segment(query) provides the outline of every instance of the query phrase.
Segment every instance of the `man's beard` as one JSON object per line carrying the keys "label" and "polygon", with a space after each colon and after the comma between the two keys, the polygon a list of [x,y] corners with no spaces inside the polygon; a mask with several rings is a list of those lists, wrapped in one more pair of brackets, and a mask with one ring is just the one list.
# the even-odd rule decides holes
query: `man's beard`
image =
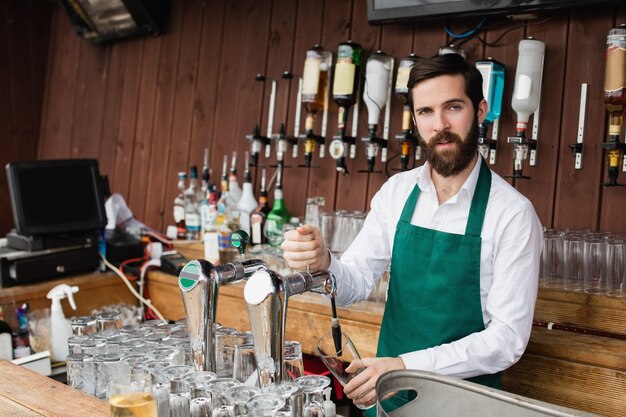
{"label": "man's beard", "polygon": [[[469,132],[463,141],[459,135],[446,131],[440,132],[431,139],[429,144],[418,134],[419,143],[425,153],[426,159],[437,173],[443,177],[448,177],[456,175],[465,169],[470,163],[476,154],[477,150],[479,129],[476,117]],[[446,143],[453,142],[456,146],[450,149],[438,151],[435,146],[440,143]]]}

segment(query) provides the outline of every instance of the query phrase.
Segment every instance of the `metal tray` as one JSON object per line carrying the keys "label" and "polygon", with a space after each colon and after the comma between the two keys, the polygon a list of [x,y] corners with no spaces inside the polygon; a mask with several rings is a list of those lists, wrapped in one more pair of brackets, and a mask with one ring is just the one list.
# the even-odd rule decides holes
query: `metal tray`
{"label": "metal tray", "polygon": [[403,390],[414,390],[417,394],[417,398],[404,406],[389,413],[384,412],[377,400],[377,416],[382,417],[417,417],[422,416],[435,417],[534,417],[545,416],[568,417],[590,417],[599,415],[563,407],[494,389],[460,379],[422,371],[410,370],[390,371],[381,376],[376,385],[377,399],[384,398],[387,394]]}

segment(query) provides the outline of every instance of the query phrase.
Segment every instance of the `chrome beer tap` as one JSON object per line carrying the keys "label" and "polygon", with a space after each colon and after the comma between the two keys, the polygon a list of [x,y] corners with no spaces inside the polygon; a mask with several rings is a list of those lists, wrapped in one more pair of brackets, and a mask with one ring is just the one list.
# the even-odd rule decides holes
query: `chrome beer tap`
{"label": "chrome beer tap", "polygon": [[[215,372],[216,364],[214,347],[215,324],[219,287],[226,284],[248,278],[257,272],[267,269],[265,262],[255,259],[240,261],[235,261],[219,265],[214,265],[205,259],[197,259],[189,262],[185,265],[179,275],[179,287],[181,291],[190,334],[193,362],[195,369]],[[233,234],[233,239],[241,254],[245,251],[248,236],[242,231],[238,231]]]}
{"label": "chrome beer tap", "polygon": [[244,298],[248,306],[248,313],[254,340],[257,368],[261,389],[273,383],[279,383],[283,381],[283,369],[284,361],[283,357],[284,339],[288,300],[291,296],[310,291],[328,294],[332,296],[336,293],[336,283],[334,275],[329,270],[320,270],[313,272],[298,272],[283,276],[271,270],[261,270],[253,274],[248,280],[244,289]]}

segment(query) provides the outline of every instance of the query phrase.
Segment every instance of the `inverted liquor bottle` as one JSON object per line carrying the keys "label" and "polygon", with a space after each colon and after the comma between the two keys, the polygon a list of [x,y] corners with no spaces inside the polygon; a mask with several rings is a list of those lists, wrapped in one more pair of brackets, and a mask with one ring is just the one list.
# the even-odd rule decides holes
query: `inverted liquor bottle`
{"label": "inverted liquor bottle", "polygon": [[418,61],[419,57],[412,53],[401,59],[398,67],[395,86],[394,90],[396,95],[403,104],[402,119],[402,132],[394,137],[400,142],[401,148],[400,161],[401,159],[401,170],[404,171],[408,169],[408,164],[411,153],[412,147],[415,147],[415,159],[418,159],[419,148],[417,143],[417,139],[412,132],[412,110],[410,107],[408,93],[409,95],[408,83],[410,72],[414,64]]}
{"label": "inverted liquor bottle", "polygon": [[602,145],[608,152],[608,161],[609,185],[617,185],[617,178],[619,171],[619,166],[622,160],[624,148],[624,144],[619,142],[619,138],[622,128],[624,107],[626,104],[626,24],[619,27],[610,29],[607,35],[606,68],[605,71],[604,94],[604,100],[606,108],[609,114],[608,142]]}
{"label": "inverted liquor bottle", "polygon": [[323,110],[326,105],[328,91],[329,73],[332,62],[332,54],[327,50],[317,45],[306,51],[306,57],[304,66],[302,96],[302,105],[307,113],[306,122],[306,132],[313,132],[313,121],[318,111]]}
{"label": "inverted liquor bottle", "polygon": [[338,126],[340,130],[345,129],[345,124],[348,117],[348,109],[356,103],[359,95],[362,49],[360,44],[350,41],[343,42],[338,45],[337,61],[335,67],[332,95],[333,102],[339,106]]}
{"label": "inverted liquor bottle", "polygon": [[245,157],[245,162],[244,179],[242,195],[237,207],[239,214],[239,223],[242,230],[246,231],[246,233],[250,234],[250,217],[252,212],[256,209],[258,204],[254,196],[251,176],[249,168],[249,155],[246,150]]}

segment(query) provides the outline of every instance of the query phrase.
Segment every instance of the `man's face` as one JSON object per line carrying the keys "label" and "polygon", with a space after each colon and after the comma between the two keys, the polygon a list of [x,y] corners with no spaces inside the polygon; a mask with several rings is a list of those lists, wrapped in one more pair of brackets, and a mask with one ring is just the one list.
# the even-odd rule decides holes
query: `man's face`
{"label": "man's face", "polygon": [[454,176],[467,167],[476,155],[479,123],[483,120],[488,106],[484,100],[479,105],[478,114],[475,114],[471,101],[465,92],[465,83],[462,75],[444,75],[422,81],[412,89],[413,107],[413,115],[419,141],[425,152],[427,160],[438,174],[444,177]]}

